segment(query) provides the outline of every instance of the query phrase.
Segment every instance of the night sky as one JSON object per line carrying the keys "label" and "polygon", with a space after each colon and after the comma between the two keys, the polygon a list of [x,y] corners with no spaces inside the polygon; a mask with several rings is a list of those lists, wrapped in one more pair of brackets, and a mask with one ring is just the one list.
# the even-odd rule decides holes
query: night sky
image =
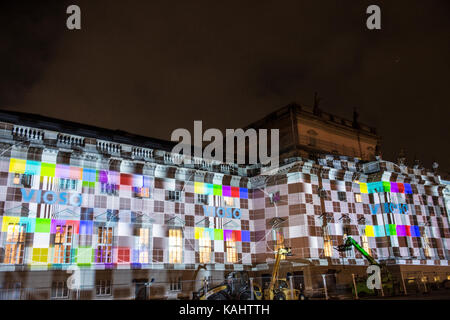
{"label": "night sky", "polygon": [[[351,119],[354,106],[358,110],[361,122],[376,127],[382,138],[383,158],[391,160],[396,159],[400,149],[405,148],[410,165],[415,156],[429,168],[435,158],[443,171],[450,171],[449,129],[450,23],[450,1],[423,0],[419,1],[262,1],[96,1],[16,1],[2,1],[0,8],[0,109],[28,112],[169,140],[172,131],[180,127],[192,130],[194,120],[203,120],[204,129],[213,127],[221,129],[242,127],[291,102],[312,107],[315,91],[322,98],[321,109]],[[71,4],[80,5],[82,13],[82,31],[71,31],[66,28],[66,7]],[[382,12],[382,30],[371,31],[366,28],[366,7],[371,4],[379,4]]]}

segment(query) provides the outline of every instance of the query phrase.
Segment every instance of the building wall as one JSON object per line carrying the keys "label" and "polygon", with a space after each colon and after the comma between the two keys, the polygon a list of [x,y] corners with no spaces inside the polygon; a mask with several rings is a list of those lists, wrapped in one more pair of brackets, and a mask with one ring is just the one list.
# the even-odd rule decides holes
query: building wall
{"label": "building wall", "polygon": [[[5,283],[21,282],[23,287],[44,288],[59,279],[66,279],[72,267],[83,270],[86,295],[91,297],[100,280],[110,279],[118,293],[113,296],[124,298],[134,295],[132,281],[155,278],[152,294],[162,297],[184,295],[198,288],[202,277],[223,278],[224,273],[233,270],[247,270],[257,275],[269,272],[277,245],[277,232],[283,236],[282,244],[291,247],[294,255],[283,262],[283,272],[301,270],[308,276],[307,285],[312,286],[314,273],[345,266],[364,268],[369,263],[357,252],[338,253],[334,248],[343,243],[343,234],[350,235],[361,245],[367,239],[366,246],[375,259],[403,267],[423,266],[441,268],[448,268],[450,239],[448,213],[445,209],[443,188],[437,176],[424,170],[401,167],[386,161],[379,161],[380,171],[364,175],[364,166],[358,159],[341,156],[321,156],[317,161],[300,159],[284,166],[273,176],[258,175],[250,177],[231,175],[204,165],[200,167],[175,166],[172,154],[156,149],[138,148],[132,145],[66,134],[56,131],[0,123],[0,141],[2,148],[0,159],[0,278]],[[24,224],[26,229],[23,244],[25,248],[24,259],[22,263],[8,263],[8,230],[10,224]],[[73,239],[69,263],[55,263],[57,225],[73,226]],[[112,227],[111,260],[98,260],[106,251],[99,251],[99,227]],[[171,229],[181,230],[181,262],[170,262]],[[206,271],[199,274],[201,243],[210,243],[212,260],[206,263]],[[140,228],[148,228],[150,240],[145,248],[139,245]],[[167,287],[169,283],[179,282],[180,277],[184,284],[180,293]],[[236,259],[230,260],[227,243],[236,247]],[[62,178],[77,182],[67,190],[61,184]],[[20,179],[32,176],[28,186]],[[148,252],[148,261],[143,262],[141,255]],[[199,198],[207,200],[206,212]],[[105,193],[106,183],[115,186]],[[179,199],[170,199],[174,192],[179,194]]]}

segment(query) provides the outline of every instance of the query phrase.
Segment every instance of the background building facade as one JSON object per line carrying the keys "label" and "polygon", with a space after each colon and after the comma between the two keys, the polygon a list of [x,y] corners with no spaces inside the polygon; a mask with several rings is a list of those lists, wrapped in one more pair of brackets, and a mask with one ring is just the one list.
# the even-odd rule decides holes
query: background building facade
{"label": "background building facade", "polygon": [[[301,277],[303,287],[309,289],[318,284],[314,276],[325,273],[333,275],[335,283],[348,283],[351,273],[364,274],[368,264],[361,255],[353,250],[341,253],[334,249],[343,243],[343,234],[350,235],[378,260],[383,261],[408,277],[449,277],[449,221],[439,177],[424,169],[413,169],[382,160],[369,162],[373,156],[366,153],[376,147],[379,138],[368,130],[364,157],[329,155],[327,150],[315,153],[313,159],[286,151],[283,164],[275,174],[261,174],[257,168],[220,163],[196,158],[191,165],[176,165],[179,156],[170,152],[172,144],[168,142],[26,114],[0,112],[0,211],[1,215],[0,264],[0,283],[7,294],[19,294],[21,298],[128,298],[136,296],[153,277],[155,281],[150,290],[153,297],[168,298],[190,298],[193,290],[198,290],[203,278],[223,279],[225,272],[244,270],[257,277],[270,273],[275,251],[279,246],[291,246],[294,255],[282,261],[282,273],[290,272]],[[76,271],[81,275],[81,289],[68,291],[66,282]],[[326,127],[328,119],[320,124]]]}

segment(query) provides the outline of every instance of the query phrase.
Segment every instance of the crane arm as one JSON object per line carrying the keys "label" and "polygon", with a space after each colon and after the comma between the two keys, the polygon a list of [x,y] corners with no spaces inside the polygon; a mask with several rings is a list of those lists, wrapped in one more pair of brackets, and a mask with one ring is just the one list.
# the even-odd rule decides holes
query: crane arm
{"label": "crane arm", "polygon": [[344,250],[350,247],[350,246],[354,246],[369,262],[370,264],[379,266],[381,267],[379,263],[368,253],[355,241],[352,237],[348,236],[345,241],[344,246],[345,249]]}

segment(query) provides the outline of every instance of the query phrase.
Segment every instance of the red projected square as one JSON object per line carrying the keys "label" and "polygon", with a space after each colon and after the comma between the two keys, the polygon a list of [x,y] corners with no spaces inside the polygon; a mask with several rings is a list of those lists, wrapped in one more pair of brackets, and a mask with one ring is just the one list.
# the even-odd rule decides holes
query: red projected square
{"label": "red projected square", "polygon": [[239,187],[231,187],[231,196],[233,197],[237,197],[238,199],[239,195]]}
{"label": "red projected square", "polygon": [[122,185],[126,185],[131,186],[132,184],[132,176],[131,174],[127,174],[121,173],[120,176],[120,184]]}

